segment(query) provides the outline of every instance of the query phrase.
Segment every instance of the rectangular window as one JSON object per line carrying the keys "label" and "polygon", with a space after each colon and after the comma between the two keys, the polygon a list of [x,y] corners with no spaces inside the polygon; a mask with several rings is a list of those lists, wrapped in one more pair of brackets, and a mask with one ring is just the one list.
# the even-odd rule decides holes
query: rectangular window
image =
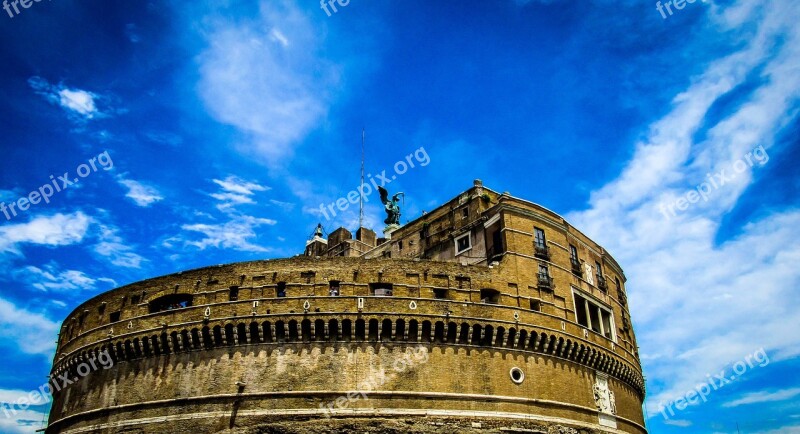
{"label": "rectangular window", "polygon": [[235,286],[230,288],[229,293],[229,301],[237,301],[238,299],[239,292],[239,288]]}
{"label": "rectangular window", "polygon": [[553,283],[552,279],[549,275],[549,270],[547,265],[543,263],[539,263],[539,266],[537,276],[538,287],[551,290],[553,287]]}
{"label": "rectangular window", "polygon": [[481,302],[489,304],[499,304],[500,292],[490,288],[485,288],[480,290],[480,294]]}
{"label": "rectangular window", "polygon": [[469,211],[468,207],[464,207],[462,211],[462,219],[465,219],[469,217]]}
{"label": "rectangular window", "polygon": [[576,322],[582,326],[611,340],[616,341],[614,329],[614,323],[611,311],[586,297],[579,294],[573,291],[575,306],[575,312]]}
{"label": "rectangular window", "polygon": [[471,249],[471,239],[469,231],[468,233],[464,234],[460,236],[455,239],[456,251],[456,255],[460,254],[466,251]]}
{"label": "rectangular window", "polygon": [[608,288],[604,277],[603,276],[602,266],[600,262],[596,261],[595,260],[596,270],[596,277],[597,285],[600,290],[604,292],[606,292]]}
{"label": "rectangular window", "polygon": [[534,228],[535,234],[535,244],[537,248],[542,248],[546,247],[546,243],[545,234],[543,230],[537,227]]}
{"label": "rectangular window", "polygon": [[329,296],[339,296],[340,294],[340,282],[335,280],[333,280],[329,282]]}
{"label": "rectangular window", "polygon": [[119,321],[120,321],[121,313],[120,311],[116,311],[111,313],[109,318],[111,323],[115,323]]}
{"label": "rectangular window", "polygon": [[393,285],[389,283],[384,283],[369,283],[371,295],[376,296],[393,296]]}
{"label": "rectangular window", "polygon": [[286,297],[286,283],[284,282],[279,282],[277,283],[276,292],[276,296],[279,297]]}
{"label": "rectangular window", "polygon": [[575,246],[574,245],[570,245],[570,260],[573,265],[579,265],[579,262],[577,250]]}
{"label": "rectangular window", "polygon": [[443,288],[435,288],[433,289],[434,293],[434,297],[437,299],[447,299],[447,289]]}

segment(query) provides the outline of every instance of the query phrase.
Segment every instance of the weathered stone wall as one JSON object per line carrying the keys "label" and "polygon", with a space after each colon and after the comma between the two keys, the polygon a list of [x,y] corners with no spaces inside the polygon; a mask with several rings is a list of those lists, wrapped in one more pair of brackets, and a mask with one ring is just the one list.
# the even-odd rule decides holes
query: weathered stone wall
{"label": "weathered stone wall", "polygon": [[[97,370],[55,395],[48,432],[211,432],[294,416],[311,417],[369,415],[531,419],[570,424],[588,429],[600,429],[593,386],[597,372],[608,373],[616,402],[616,423],[623,432],[644,433],[641,405],[644,391],[640,365],[632,348],[587,331],[574,321],[570,285],[587,285],[573,279],[568,267],[554,274],[556,285],[552,294],[542,294],[522,256],[510,255],[494,268],[418,260],[337,258],[313,259],[308,257],[240,263],[193,270],[139,282],[104,293],[79,306],[64,322],[52,374],[74,376],[77,365],[107,350],[115,361],[113,368]],[[319,407],[358,389],[371,372],[382,370],[392,377],[360,399],[348,400],[329,413]],[[174,293],[192,297],[192,306],[150,314],[150,302]],[[427,360],[395,373],[394,365],[421,347]],[[501,293],[498,305],[480,303],[481,290],[489,287]],[[371,287],[392,285],[393,297],[371,297]],[[509,249],[530,248],[529,241],[509,237]],[[554,249],[552,263],[569,263],[568,254]],[[525,377],[518,385],[509,373],[518,367]],[[542,310],[531,309],[530,299],[545,300]],[[332,281],[339,287],[340,297],[328,297]],[[615,317],[626,309],[612,297],[615,304]],[[275,297],[282,288],[287,297]]]}

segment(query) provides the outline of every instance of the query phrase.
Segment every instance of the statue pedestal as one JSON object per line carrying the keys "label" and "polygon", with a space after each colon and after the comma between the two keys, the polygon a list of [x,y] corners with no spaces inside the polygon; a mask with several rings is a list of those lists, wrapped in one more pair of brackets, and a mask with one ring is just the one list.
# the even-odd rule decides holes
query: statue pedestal
{"label": "statue pedestal", "polygon": [[391,237],[391,233],[400,228],[400,225],[395,224],[391,224],[384,228],[383,230],[384,238],[390,241]]}

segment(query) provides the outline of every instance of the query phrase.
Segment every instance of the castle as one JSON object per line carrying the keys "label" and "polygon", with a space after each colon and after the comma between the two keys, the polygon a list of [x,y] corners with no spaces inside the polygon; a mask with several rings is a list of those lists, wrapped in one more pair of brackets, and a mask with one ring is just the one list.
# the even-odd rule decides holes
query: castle
{"label": "castle", "polygon": [[[610,254],[552,211],[525,200],[491,190],[476,180],[472,187],[437,208],[401,226],[392,225],[380,237],[367,228],[358,228],[355,238],[343,227],[325,237],[320,226],[298,257],[206,267],[142,281],[103,293],[78,306],[63,323],[51,375],[55,377],[82,379],[55,393],[46,433],[376,432],[424,432],[647,433],[642,411],[645,387],[627,302],[624,272]],[[78,370],[101,355],[112,358],[114,367],[85,373]]]}

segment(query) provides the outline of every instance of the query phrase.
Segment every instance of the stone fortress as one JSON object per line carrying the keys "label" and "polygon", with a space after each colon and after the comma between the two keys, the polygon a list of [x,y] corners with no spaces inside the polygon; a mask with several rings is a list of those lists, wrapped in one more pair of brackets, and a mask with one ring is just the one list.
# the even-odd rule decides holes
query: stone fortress
{"label": "stone fortress", "polygon": [[477,179],[472,187],[441,206],[401,226],[391,225],[380,239],[371,229],[357,228],[356,237],[342,227],[325,236],[320,226],[297,257],[211,266],[138,282],[103,293],[78,306],[63,323],[51,376],[78,377],[77,368],[107,351],[115,365],[95,371],[55,394],[46,433],[260,433],[389,432],[580,433],[646,433],[642,409],[645,387],[626,296],[624,272],[609,253],[553,212],[531,202],[488,189]]}

